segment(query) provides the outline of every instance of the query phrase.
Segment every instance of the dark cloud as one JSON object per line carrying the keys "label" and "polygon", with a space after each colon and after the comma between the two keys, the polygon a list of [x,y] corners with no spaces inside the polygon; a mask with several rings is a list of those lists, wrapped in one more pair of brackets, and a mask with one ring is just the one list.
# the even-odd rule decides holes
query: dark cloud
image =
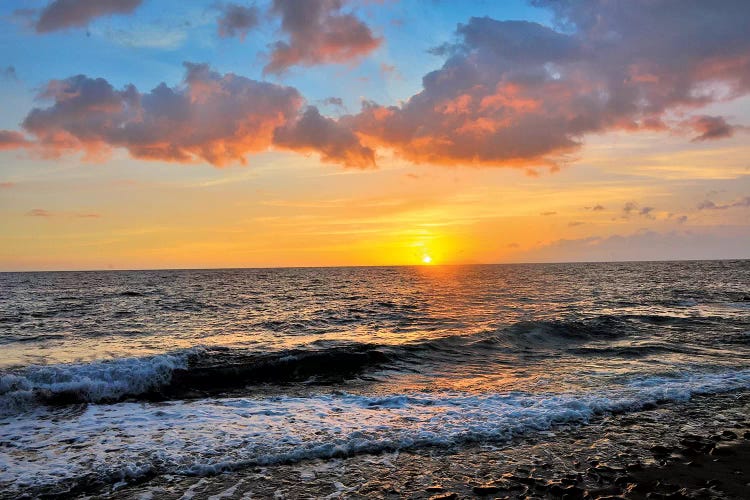
{"label": "dark cloud", "polygon": [[746,196],[735,201],[728,203],[722,204],[718,204],[710,200],[706,200],[698,204],[698,210],[724,210],[732,208],[745,207],[750,207],[750,196]]}
{"label": "dark cloud", "polygon": [[259,24],[259,13],[258,8],[254,5],[245,6],[232,3],[218,4],[220,15],[217,21],[218,32],[219,36],[226,38],[237,37],[241,40],[244,40],[248,32]]}
{"label": "dark cloud", "polygon": [[558,213],[554,211],[545,211],[547,212],[543,212],[539,215],[546,216],[550,216],[555,215]]}
{"label": "dark cloud", "polygon": [[717,139],[727,138],[732,136],[734,132],[734,127],[726,122],[725,118],[718,116],[701,115],[688,120],[687,125],[693,129],[698,135],[691,140],[695,142]]}
{"label": "dark cloud", "polygon": [[568,223],[569,228],[570,227],[575,227],[580,226],[585,224],[584,222],[580,221],[572,221]]}
{"label": "dark cloud", "polygon": [[375,154],[373,150],[360,144],[359,140],[352,131],[342,126],[334,120],[321,115],[316,107],[310,105],[297,121],[286,126],[278,128],[274,133],[274,144],[280,147],[298,151],[319,152],[323,161],[338,163],[351,167],[362,168],[375,167]]}
{"label": "dark cloud", "polygon": [[[526,21],[499,21],[488,18],[473,18],[457,28],[458,42],[440,47],[436,52],[448,58],[442,68],[423,77],[423,90],[399,106],[381,106],[367,101],[360,114],[349,118],[350,124],[373,144],[393,149],[399,155],[415,162],[520,166],[556,164],[580,147],[585,135],[616,130],[655,130],[667,128],[665,120],[670,111],[696,109],[708,104],[747,94],[750,90],[750,39],[747,35],[750,1],[722,1],[720,7],[708,2],[679,0],[616,2],[604,0],[578,1],[538,1],[535,5],[553,10],[558,30]],[[705,137],[718,137],[727,132],[716,128]]]}
{"label": "dark cloud", "polygon": [[371,52],[381,44],[382,39],[374,36],[369,27],[352,13],[342,12],[343,0],[274,0],[271,9],[272,13],[281,17],[281,29],[288,36],[288,40],[274,43],[271,48],[270,61],[263,70],[268,74],[281,74],[292,66],[298,65],[309,66],[326,63],[351,61]]}
{"label": "dark cloud", "polygon": [[35,18],[32,22],[36,33],[46,33],[76,27],[85,27],[93,19],[104,16],[132,13],[142,2],[142,0],[54,0],[38,12],[34,12]]}
{"label": "dark cloud", "polygon": [[587,210],[596,211],[601,211],[605,210],[605,207],[599,204],[596,205],[592,207],[591,206],[587,207],[583,207]]}

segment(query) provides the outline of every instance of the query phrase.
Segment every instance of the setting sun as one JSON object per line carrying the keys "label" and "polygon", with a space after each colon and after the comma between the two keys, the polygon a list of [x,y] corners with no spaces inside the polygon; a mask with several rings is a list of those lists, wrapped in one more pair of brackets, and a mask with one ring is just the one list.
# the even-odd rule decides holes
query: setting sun
{"label": "setting sun", "polygon": [[422,263],[425,264],[430,264],[432,263],[432,259],[431,256],[428,255],[424,255],[422,258]]}

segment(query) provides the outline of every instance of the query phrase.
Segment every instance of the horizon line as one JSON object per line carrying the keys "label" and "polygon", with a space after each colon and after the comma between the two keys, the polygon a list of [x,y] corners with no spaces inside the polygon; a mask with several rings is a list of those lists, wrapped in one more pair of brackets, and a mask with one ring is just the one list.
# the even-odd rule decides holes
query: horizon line
{"label": "horizon line", "polygon": [[327,265],[269,266],[223,267],[145,268],[75,269],[25,270],[0,270],[0,274],[25,273],[62,273],[85,272],[136,272],[159,271],[219,271],[242,270],[310,269],[378,268],[408,267],[423,268],[448,267],[489,266],[546,265],[575,264],[612,264],[655,263],[704,262],[750,261],[750,256],[734,258],[666,259],[601,260],[577,261],[538,261],[483,263],[476,262],[472,263],[408,264],[353,265]]}

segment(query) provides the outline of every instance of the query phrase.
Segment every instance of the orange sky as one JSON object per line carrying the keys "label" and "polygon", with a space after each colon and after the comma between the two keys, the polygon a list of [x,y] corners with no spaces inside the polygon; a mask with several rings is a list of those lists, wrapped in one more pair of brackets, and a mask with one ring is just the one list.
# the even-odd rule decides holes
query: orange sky
{"label": "orange sky", "polygon": [[[421,0],[377,4],[310,0],[308,18],[294,24],[295,4],[259,2],[256,13],[236,20],[216,4],[199,14],[178,3],[171,4],[175,18],[188,20],[157,37],[146,29],[164,16],[154,5],[137,2],[126,12],[39,10],[20,19],[14,1],[0,9],[5,29],[0,39],[0,212],[0,270],[110,269],[365,265],[439,264],[616,260],[750,258],[750,97],[750,37],[740,19],[746,5],[715,13],[709,5],[692,5],[675,17],[647,2],[639,9],[620,11],[616,4],[591,0],[585,8],[515,0],[491,5],[468,2],[426,11]],[[264,11],[274,30],[252,23]],[[586,23],[591,11],[600,16],[596,30]],[[659,21],[664,28],[659,37],[649,26]],[[558,29],[560,20],[572,23],[569,32]]]}

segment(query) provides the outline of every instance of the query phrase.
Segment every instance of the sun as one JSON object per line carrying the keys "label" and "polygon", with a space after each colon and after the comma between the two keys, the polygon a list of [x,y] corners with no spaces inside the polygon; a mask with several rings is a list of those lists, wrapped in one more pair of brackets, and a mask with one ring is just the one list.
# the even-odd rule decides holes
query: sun
{"label": "sun", "polygon": [[432,263],[432,257],[426,254],[422,257],[422,263],[427,265]]}

